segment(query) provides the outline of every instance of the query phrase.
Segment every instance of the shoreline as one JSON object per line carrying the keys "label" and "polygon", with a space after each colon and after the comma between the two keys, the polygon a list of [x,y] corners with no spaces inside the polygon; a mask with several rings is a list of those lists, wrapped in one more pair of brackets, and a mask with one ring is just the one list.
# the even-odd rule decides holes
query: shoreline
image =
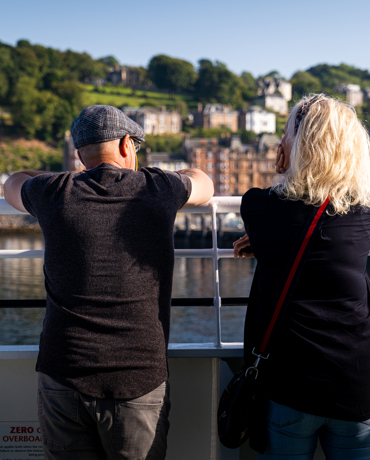
{"label": "shoreline", "polygon": [[0,215],[0,234],[13,233],[21,233],[32,232],[41,233],[41,229],[39,225],[38,220],[34,217],[30,215]]}

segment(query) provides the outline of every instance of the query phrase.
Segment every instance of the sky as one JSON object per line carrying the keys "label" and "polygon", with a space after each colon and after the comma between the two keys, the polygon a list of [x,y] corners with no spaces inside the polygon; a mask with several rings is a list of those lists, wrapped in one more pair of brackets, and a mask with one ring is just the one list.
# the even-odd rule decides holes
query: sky
{"label": "sky", "polygon": [[65,0],[61,1],[39,0],[0,0],[0,41],[14,46],[19,39],[27,39],[32,43],[63,50],[70,49],[77,52],[88,52],[94,59],[113,54],[121,64],[146,67],[153,56],[162,54],[190,61],[196,68],[198,60],[204,58],[225,63],[229,69],[238,74],[244,71],[250,72],[256,77],[277,69],[284,78],[289,78],[298,70],[303,70],[320,63],[335,65],[343,63],[370,70],[370,54],[368,50],[370,41],[370,0],[243,0],[188,0],[184,3],[173,0],[142,0],[138,1],[118,0]]}

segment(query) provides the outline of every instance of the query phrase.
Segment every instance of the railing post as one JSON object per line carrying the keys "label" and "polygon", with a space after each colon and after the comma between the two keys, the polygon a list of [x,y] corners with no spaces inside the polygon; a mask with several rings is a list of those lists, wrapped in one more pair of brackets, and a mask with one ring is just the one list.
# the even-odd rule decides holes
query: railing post
{"label": "railing post", "polygon": [[212,233],[213,255],[214,279],[214,305],[216,317],[216,344],[219,348],[222,346],[221,337],[221,301],[219,285],[219,278],[218,255],[217,232],[217,204],[213,202],[211,206],[212,212]]}

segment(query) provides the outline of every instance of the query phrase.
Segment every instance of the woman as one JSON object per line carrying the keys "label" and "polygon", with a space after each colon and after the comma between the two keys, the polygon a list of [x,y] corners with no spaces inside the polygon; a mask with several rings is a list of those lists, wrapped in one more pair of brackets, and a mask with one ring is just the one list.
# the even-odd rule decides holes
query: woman
{"label": "woman", "polygon": [[367,258],[370,248],[370,151],[368,134],[358,119],[354,110],[345,104],[321,94],[302,99],[292,110],[285,127],[285,134],[278,148],[276,166],[281,179],[270,189],[251,189],[242,197],[241,214],[245,224],[247,235],[234,243],[234,257],[243,257],[242,248],[249,245],[258,263],[251,291],[245,329],[245,358],[248,363],[260,329],[264,327],[284,272],[297,240],[314,207],[319,207],[330,195],[330,200],[321,230],[312,243],[311,249],[294,290],[268,359],[260,375],[260,385],[268,400],[265,418],[267,429],[267,447],[264,454],[257,454],[257,459],[312,459],[319,438],[327,460],[370,459],[370,347],[369,280],[366,270]]}

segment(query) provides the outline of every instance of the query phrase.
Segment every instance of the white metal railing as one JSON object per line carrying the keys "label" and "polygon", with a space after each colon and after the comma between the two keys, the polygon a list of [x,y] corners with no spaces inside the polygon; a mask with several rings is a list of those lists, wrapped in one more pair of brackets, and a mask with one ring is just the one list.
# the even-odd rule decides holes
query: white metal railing
{"label": "white metal railing", "polygon": [[[218,260],[221,258],[233,258],[233,249],[219,249],[217,242],[217,213],[230,213],[228,212],[240,213],[241,196],[235,197],[213,197],[206,205],[195,207],[190,207],[180,211],[182,213],[209,214],[212,220],[212,248],[206,249],[175,249],[175,258],[213,258],[214,282],[214,305],[216,316],[216,347],[222,348],[231,346],[231,343],[223,343],[221,339],[221,304]],[[0,250],[0,258],[43,258],[44,254],[44,250]],[[9,205],[4,199],[0,199],[0,215],[26,215],[25,213],[18,211]]]}

